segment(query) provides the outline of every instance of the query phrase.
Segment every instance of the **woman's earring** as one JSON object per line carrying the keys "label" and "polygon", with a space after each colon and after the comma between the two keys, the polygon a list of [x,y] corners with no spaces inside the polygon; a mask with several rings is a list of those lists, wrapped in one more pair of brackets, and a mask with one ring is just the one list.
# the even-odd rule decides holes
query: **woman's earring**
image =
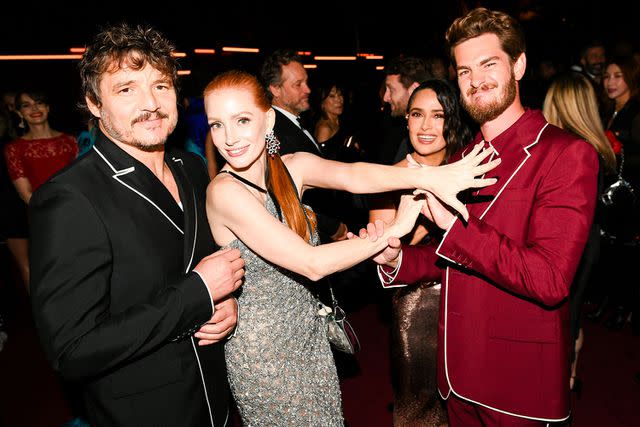
{"label": "woman's earring", "polygon": [[275,134],[273,130],[271,130],[265,135],[265,139],[267,152],[271,157],[274,157],[278,152],[280,147],[280,143]]}
{"label": "woman's earring", "polygon": [[21,115],[20,121],[18,125],[19,128],[24,129],[25,127],[24,119]]}

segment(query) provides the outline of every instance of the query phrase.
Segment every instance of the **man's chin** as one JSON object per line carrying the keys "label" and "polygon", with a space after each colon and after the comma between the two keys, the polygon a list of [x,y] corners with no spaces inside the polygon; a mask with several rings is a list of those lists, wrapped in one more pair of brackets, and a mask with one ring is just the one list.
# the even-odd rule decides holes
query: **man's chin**
{"label": "man's chin", "polygon": [[163,151],[166,144],[162,143],[158,143],[160,144],[148,144],[150,145],[143,144],[139,144],[135,145],[142,151],[147,152],[154,152]]}

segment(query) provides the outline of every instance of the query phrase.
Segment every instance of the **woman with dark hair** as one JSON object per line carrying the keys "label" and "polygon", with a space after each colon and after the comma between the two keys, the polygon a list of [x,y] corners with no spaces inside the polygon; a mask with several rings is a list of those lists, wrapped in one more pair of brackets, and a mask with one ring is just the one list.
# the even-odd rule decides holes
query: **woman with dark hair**
{"label": "woman with dark hair", "polygon": [[[436,383],[436,352],[440,294],[440,283],[429,282],[397,289],[392,298],[391,356],[394,397],[393,426],[429,425],[438,426],[447,424],[446,412],[437,392]],[[450,155],[468,143],[472,137],[471,132],[461,119],[458,98],[448,83],[439,79],[430,79],[420,84],[413,92],[408,101],[408,110],[406,116],[410,142],[414,151],[404,160],[395,165],[399,167],[416,166],[438,166],[445,163]],[[400,195],[392,193],[374,202],[375,209],[370,210],[369,223],[378,220],[390,223],[395,216]],[[427,244],[441,234],[438,228],[421,216],[413,230],[405,238],[408,244]]]}
{"label": "woman with dark hair", "polygon": [[326,333],[326,325],[313,290],[313,282],[333,273],[344,270],[376,254],[386,247],[389,238],[402,236],[412,229],[423,202],[411,196],[404,197],[396,217],[380,238],[346,240],[319,245],[314,213],[299,202],[304,190],[315,187],[338,189],[355,193],[366,193],[418,188],[426,188],[465,216],[466,208],[455,198],[458,192],[469,187],[483,187],[496,181],[473,178],[496,166],[494,162],[477,166],[487,155],[479,145],[462,161],[445,166],[414,169],[359,163],[338,163],[304,152],[278,156],[278,142],[272,132],[275,114],[263,88],[254,76],[240,71],[230,71],[215,77],[204,90],[205,106],[214,144],[227,162],[220,172],[212,181],[207,191],[207,213],[213,237],[220,246],[239,248],[245,263],[245,280],[238,299],[240,321],[235,336],[227,342],[225,349],[231,389],[245,425],[288,425],[343,426],[338,377]]}
{"label": "woman with dark hair", "polygon": [[[605,106],[603,123],[606,129],[612,132],[622,144],[622,155],[619,163],[623,178],[631,184],[636,194],[640,197],[640,64],[631,56],[617,56],[607,62],[603,78],[603,84],[606,95],[609,99],[609,104]],[[614,330],[621,329],[626,322],[633,301],[637,293],[637,281],[627,279],[634,276],[635,271],[627,271],[637,260],[639,247],[636,240],[640,232],[640,217],[632,214],[625,218],[620,218],[616,222],[613,233],[607,233],[614,238],[607,239],[604,253],[605,265],[618,265],[623,267],[614,269],[621,276],[616,278],[607,277],[608,287],[598,309],[590,317],[597,319],[605,313],[607,306],[612,307],[613,311],[605,323],[607,327]]]}
{"label": "woman with dark hair", "polygon": [[625,170],[629,179],[636,186],[640,185],[640,64],[633,56],[615,57],[608,62],[604,72],[603,83],[604,89],[609,101],[604,110],[604,118],[603,123],[606,130],[611,130],[623,145],[625,160]]}
{"label": "woman with dark hair", "polygon": [[325,157],[341,161],[353,161],[357,160],[358,156],[359,147],[354,135],[349,130],[342,119],[345,107],[345,94],[344,89],[334,82],[320,84],[314,94],[314,109],[318,117],[315,125],[314,136],[321,148]]}
{"label": "woman with dark hair", "polygon": [[[4,151],[9,176],[21,199],[28,204],[34,191],[54,174],[75,159],[78,153],[78,147],[75,137],[52,129],[49,124],[50,107],[47,97],[43,92],[35,90],[24,90],[17,93],[15,99],[16,111],[20,118],[19,126],[26,130],[23,135],[5,146]],[[27,241],[25,237],[23,246],[15,253],[25,285],[28,290],[29,274],[27,251]]]}

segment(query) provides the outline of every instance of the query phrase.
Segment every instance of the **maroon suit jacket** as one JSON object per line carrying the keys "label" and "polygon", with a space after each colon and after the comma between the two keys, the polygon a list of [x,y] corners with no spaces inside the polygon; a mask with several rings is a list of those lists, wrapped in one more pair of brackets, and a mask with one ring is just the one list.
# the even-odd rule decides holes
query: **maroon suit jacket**
{"label": "maroon suit jacket", "polygon": [[[422,280],[441,280],[443,285],[439,326],[438,387],[444,399],[453,393],[464,399],[504,413],[546,421],[559,421],[569,416],[569,325],[567,296],[591,226],[595,207],[598,165],[597,153],[592,146],[575,136],[547,123],[539,111],[528,110],[514,124],[491,142],[502,163],[487,175],[500,177],[497,184],[473,193],[467,205],[470,215],[468,223],[457,219],[439,245],[403,247],[403,259],[394,283],[412,283]],[[453,161],[470,150],[470,146],[454,156]]]}

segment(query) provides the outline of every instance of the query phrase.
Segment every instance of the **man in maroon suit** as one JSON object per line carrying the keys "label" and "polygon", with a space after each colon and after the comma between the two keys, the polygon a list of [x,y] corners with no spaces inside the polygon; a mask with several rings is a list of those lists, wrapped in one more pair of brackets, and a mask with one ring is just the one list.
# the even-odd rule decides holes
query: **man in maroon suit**
{"label": "man in maroon suit", "polygon": [[[470,194],[467,202],[468,222],[455,216],[429,193],[423,213],[446,232],[441,242],[430,246],[401,246],[396,238],[378,258],[380,278],[385,285],[411,283],[421,280],[441,280],[443,284],[439,328],[438,389],[447,402],[451,426],[537,426],[566,419],[569,415],[569,322],[567,296],[593,219],[598,165],[597,153],[589,144],[575,136],[548,124],[540,112],[526,109],[521,105],[518,83],[525,73],[526,62],[524,36],[517,22],[506,14],[479,8],[453,22],[447,33],[464,107],[482,127],[475,142],[484,141],[502,161],[487,177],[499,177],[498,183]],[[455,161],[471,149],[471,145],[451,158]]]}

